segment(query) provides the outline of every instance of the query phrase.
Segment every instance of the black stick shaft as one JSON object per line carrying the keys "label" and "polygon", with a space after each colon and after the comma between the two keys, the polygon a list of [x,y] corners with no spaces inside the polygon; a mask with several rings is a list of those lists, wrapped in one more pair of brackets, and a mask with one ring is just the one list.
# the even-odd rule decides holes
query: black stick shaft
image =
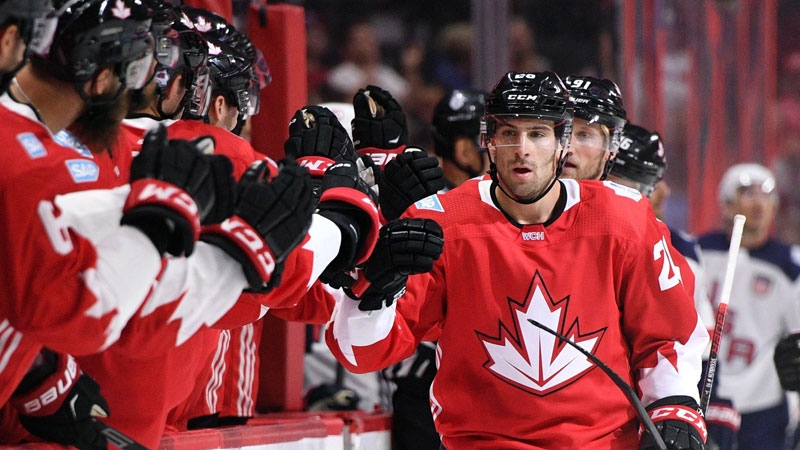
{"label": "black stick shaft", "polygon": [[616,372],[594,355],[582,348],[566,337],[533,319],[528,319],[529,322],[541,329],[551,334],[570,345],[592,361],[595,365],[605,372],[625,395],[636,410],[644,427],[659,450],[668,450],[666,445],[649,416],[645,408],[642,404],[635,392]]}

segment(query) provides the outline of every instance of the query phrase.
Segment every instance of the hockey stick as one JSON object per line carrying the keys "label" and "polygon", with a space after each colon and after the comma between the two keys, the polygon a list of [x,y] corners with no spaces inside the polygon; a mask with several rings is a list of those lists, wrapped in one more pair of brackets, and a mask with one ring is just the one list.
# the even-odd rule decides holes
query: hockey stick
{"label": "hockey stick", "polygon": [[529,322],[541,329],[553,335],[576,349],[593,362],[598,367],[605,372],[626,396],[637,411],[643,426],[650,435],[658,450],[668,450],[666,445],[649,416],[645,408],[632,388],[612,369],[594,355],[576,344],[571,340],[565,336],[532,319],[528,319]]}
{"label": "hockey stick", "polygon": [[716,319],[707,366],[703,379],[703,389],[700,401],[700,409],[705,416],[709,403],[717,366],[718,358],[718,352],[732,288],[733,278],[737,261],[745,220],[745,216],[737,214],[734,218],[726,269],[724,277]]}
{"label": "hockey stick", "polygon": [[107,439],[108,443],[113,445],[122,450],[148,450],[146,447],[112,427],[99,420],[95,420],[101,434]]}

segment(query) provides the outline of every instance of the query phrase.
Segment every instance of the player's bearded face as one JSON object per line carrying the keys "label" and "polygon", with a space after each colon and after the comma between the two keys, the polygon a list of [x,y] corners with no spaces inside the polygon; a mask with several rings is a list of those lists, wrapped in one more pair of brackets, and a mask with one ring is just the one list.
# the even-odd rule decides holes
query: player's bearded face
{"label": "player's bearded face", "polygon": [[125,91],[118,95],[116,91],[112,91],[93,98],[93,105],[86,108],[72,126],[74,132],[92,151],[97,153],[112,149],[115,145],[120,123],[128,113],[130,100],[129,91]]}
{"label": "player's bearded face", "polygon": [[609,157],[608,146],[610,142],[608,129],[602,125],[595,123],[590,124],[584,119],[574,118],[572,137],[566,161],[560,177],[582,180],[599,180],[603,172],[606,162]]}
{"label": "player's bearded face", "polygon": [[553,122],[534,119],[512,119],[499,125],[490,145],[490,149],[497,168],[497,175],[498,181],[506,192],[518,200],[526,201],[534,199],[545,191],[554,179],[557,167],[557,142]]}

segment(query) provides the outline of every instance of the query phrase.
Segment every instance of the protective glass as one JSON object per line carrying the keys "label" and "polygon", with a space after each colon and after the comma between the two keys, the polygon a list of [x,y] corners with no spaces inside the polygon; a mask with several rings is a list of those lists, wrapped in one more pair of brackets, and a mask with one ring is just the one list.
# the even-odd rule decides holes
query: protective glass
{"label": "protective glass", "polygon": [[[599,151],[610,151],[610,141],[608,128],[604,125],[596,123],[580,123],[581,119],[576,119],[573,124],[571,143],[570,147],[579,147]],[[618,147],[613,150],[616,151]]]}
{"label": "protective glass", "polygon": [[740,186],[737,190],[740,195],[745,198],[752,198],[760,196],[772,196],[775,192],[776,185],[774,179],[770,178],[763,180],[752,179],[748,176],[744,175],[740,180]]}
{"label": "protective glass", "polygon": [[149,78],[153,59],[153,52],[147,52],[139,58],[128,63],[125,69],[124,78],[126,89],[140,89],[145,85]]}
{"label": "protective glass", "polygon": [[258,83],[260,89],[262,89],[268,85],[272,81],[272,77],[270,69],[265,60],[263,54],[260,50],[256,49],[256,55],[255,59],[253,63],[253,69],[254,75]]}
{"label": "protective glass", "polygon": [[41,56],[46,56],[52,44],[54,36],[58,23],[58,18],[54,12],[44,17],[34,19],[32,23],[31,36],[30,40],[27,46],[28,51]]}
{"label": "protective glass", "polygon": [[260,86],[258,80],[252,80],[248,91],[247,116],[250,117],[256,115],[260,110]]}
{"label": "protective glass", "polygon": [[187,107],[189,114],[198,117],[205,117],[208,111],[212,94],[210,72],[208,66],[203,65],[194,69],[192,85],[187,93],[188,104]]}
{"label": "protective glass", "polygon": [[530,148],[552,150],[557,147],[557,140],[554,127],[546,122],[539,121],[523,122],[519,124],[514,124],[504,121],[498,121],[494,134],[489,142],[498,148],[514,148],[522,146],[526,146]]}

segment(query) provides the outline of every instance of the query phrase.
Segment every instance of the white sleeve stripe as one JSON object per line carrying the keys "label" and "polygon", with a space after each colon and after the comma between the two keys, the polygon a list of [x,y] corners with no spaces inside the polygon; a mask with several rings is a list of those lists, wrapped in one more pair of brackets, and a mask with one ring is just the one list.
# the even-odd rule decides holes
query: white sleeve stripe
{"label": "white sleeve stripe", "polygon": [[11,357],[17,349],[22,338],[22,334],[14,329],[9,323],[8,320],[3,320],[0,324],[0,373],[5,370]]}

